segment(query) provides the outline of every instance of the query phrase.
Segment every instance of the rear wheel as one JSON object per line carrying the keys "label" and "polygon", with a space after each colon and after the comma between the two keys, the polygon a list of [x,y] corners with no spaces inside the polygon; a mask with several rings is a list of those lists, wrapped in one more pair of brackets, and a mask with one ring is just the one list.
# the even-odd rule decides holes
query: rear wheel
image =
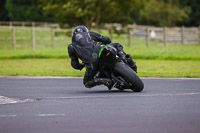
{"label": "rear wheel", "polygon": [[140,92],[142,91],[144,87],[144,83],[143,82],[138,76],[128,65],[123,62],[117,62],[114,66],[114,71],[121,75],[123,78],[127,80],[127,82],[131,83],[131,88],[129,89],[131,89],[135,92]]}

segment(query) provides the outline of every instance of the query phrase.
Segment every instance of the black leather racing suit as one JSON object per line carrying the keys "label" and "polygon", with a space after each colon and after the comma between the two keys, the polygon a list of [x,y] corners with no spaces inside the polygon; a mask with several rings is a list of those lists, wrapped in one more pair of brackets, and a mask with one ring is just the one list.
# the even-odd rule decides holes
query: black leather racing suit
{"label": "black leather racing suit", "polygon": [[[98,54],[101,48],[100,44],[97,42],[100,42],[104,44],[110,44],[111,42],[110,38],[109,37],[105,37],[95,32],[89,31],[91,32],[79,32],[73,35],[72,39],[72,43],[68,46],[68,50],[69,56],[71,59],[71,64],[74,69],[77,69],[82,70],[82,69],[85,65],[86,71],[84,77],[83,82],[86,87],[92,87],[96,85],[98,85],[98,83],[94,83],[94,77],[98,71],[99,69],[98,59],[99,60]],[[119,43],[114,43],[110,45],[114,46],[118,51],[119,55],[125,55],[123,48]],[[79,59],[83,60],[82,61],[82,63],[79,63]]]}

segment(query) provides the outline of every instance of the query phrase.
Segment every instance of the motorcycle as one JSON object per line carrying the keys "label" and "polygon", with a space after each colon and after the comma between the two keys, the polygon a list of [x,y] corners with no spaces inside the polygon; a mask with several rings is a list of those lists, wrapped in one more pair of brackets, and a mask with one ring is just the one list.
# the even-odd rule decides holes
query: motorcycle
{"label": "motorcycle", "polygon": [[100,69],[98,73],[96,74],[95,78],[105,77],[110,79],[114,82],[113,87],[118,89],[121,91],[123,91],[125,89],[130,89],[135,92],[140,92],[142,91],[144,87],[144,83],[143,82],[138,76],[135,71],[132,70],[126,61],[127,60],[124,60],[118,56],[117,55],[117,49],[110,45],[107,45],[102,47],[99,53],[99,61]]}

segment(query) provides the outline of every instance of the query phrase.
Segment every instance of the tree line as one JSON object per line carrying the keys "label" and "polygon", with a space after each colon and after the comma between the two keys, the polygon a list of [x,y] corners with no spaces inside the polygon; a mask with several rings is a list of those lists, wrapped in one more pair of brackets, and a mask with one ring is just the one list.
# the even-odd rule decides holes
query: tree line
{"label": "tree line", "polygon": [[89,27],[93,24],[96,26],[107,23],[120,23],[124,25],[134,23],[143,25],[166,26],[200,26],[200,0],[0,0],[0,21],[29,21],[50,22],[54,22],[58,23],[62,26],[66,25],[70,26],[74,26],[79,24],[83,24]]}

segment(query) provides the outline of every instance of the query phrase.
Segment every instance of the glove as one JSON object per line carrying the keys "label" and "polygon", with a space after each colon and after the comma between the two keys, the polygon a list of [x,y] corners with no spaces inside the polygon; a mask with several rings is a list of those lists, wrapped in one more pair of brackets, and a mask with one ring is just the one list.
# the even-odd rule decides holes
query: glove
{"label": "glove", "polygon": [[137,74],[137,65],[136,64],[131,67]]}
{"label": "glove", "polygon": [[85,64],[84,63],[80,63],[79,66],[79,70],[81,71],[85,66]]}
{"label": "glove", "polygon": [[120,51],[118,54],[118,56],[122,58],[122,60],[126,60],[126,53],[124,51]]}
{"label": "glove", "polygon": [[131,55],[127,54],[125,58],[127,59],[125,59],[130,67],[137,73],[137,66],[135,61],[133,60]]}

